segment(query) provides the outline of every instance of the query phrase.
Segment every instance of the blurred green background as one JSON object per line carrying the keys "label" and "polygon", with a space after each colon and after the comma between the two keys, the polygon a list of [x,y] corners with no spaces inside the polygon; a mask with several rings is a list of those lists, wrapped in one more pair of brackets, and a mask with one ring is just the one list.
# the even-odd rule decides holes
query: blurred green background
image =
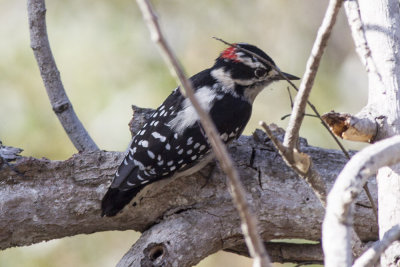
{"label": "blurred green background", "polygon": [[[155,46],[151,41],[135,2],[126,0],[68,1],[55,0],[47,2],[47,20],[50,42],[64,85],[78,115],[95,141],[101,149],[124,151],[131,137],[127,125],[132,116],[131,105],[156,108],[176,86],[176,82],[165,66]],[[268,53],[282,70],[301,77],[328,1],[312,0],[292,0],[214,1],[210,0],[196,1],[160,0],[154,2],[168,40],[190,76],[212,65],[224,45],[210,38],[216,36],[231,42],[247,42],[256,45]],[[61,160],[66,159],[76,152],[51,109],[29,42],[26,2],[21,0],[0,0],[0,139],[4,144],[24,148],[23,155]],[[342,10],[324,56],[310,99],[322,114],[333,109],[338,111],[357,112],[367,101],[367,78],[355,52],[344,13]],[[114,266],[138,237],[138,233],[128,231],[99,233],[66,238],[21,248],[13,248],[0,252],[0,266]],[[272,85],[262,92],[255,101],[252,118],[244,133],[249,134],[258,126],[259,119],[285,127],[288,121],[279,119],[290,112],[290,105],[285,82]],[[313,145],[331,148],[337,147],[317,119],[306,117],[301,133]],[[243,257],[221,252],[202,261],[198,266],[251,266],[251,261]],[[357,149],[361,146],[345,142],[346,148]]]}

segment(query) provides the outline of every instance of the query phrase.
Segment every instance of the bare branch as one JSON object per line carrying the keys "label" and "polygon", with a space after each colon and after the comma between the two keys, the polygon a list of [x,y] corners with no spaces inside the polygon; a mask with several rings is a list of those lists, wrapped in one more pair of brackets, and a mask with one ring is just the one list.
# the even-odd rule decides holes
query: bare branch
{"label": "bare branch", "polygon": [[223,171],[227,174],[229,187],[230,187],[233,200],[242,220],[242,230],[251,255],[254,259],[254,266],[271,266],[271,263],[258,232],[258,221],[250,209],[249,204],[246,199],[246,193],[240,181],[238,173],[220,137],[216,128],[208,114],[205,112],[194,95],[194,90],[190,82],[186,77],[177,59],[168,45],[162,33],[156,16],[149,2],[145,0],[136,0],[148,25],[153,41],[157,43],[164,55],[164,59],[172,65],[174,70],[178,77],[180,82],[192,104],[200,118],[201,123],[211,144],[214,153],[220,164]]}
{"label": "bare branch", "polygon": [[289,151],[293,151],[297,143],[300,127],[304,116],[307,103],[314,81],[318,67],[331,32],[341,5],[342,0],[330,0],[329,4],[322,23],[320,27],[309,58],[307,62],[306,69],[297,95],[295,99],[294,105],[283,144]]}
{"label": "bare branch", "polygon": [[323,247],[325,255],[325,262],[326,266],[351,266],[352,262],[351,247],[350,242],[352,232],[354,201],[359,194],[368,178],[376,173],[378,169],[384,166],[389,166],[394,164],[400,162],[400,136],[396,136],[391,138],[381,141],[364,149],[352,157],[338,177],[331,191],[328,196],[328,202],[327,209],[323,225]]}
{"label": "bare branch", "polygon": [[45,19],[46,9],[44,0],[28,0],[28,12],[31,44],[41,75],[44,84],[53,109],[68,136],[78,151],[92,151],[99,149],[88,133],[77,116],[61,82],[60,74],[53,57],[48,39]]}

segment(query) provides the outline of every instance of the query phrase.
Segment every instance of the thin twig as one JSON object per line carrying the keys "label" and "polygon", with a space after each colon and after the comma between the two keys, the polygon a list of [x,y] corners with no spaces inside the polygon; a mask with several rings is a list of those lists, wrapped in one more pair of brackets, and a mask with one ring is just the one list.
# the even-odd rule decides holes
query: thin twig
{"label": "thin twig", "polygon": [[99,149],[88,133],[77,116],[61,82],[60,74],[52,54],[47,34],[45,15],[46,13],[45,0],[28,0],[28,13],[30,32],[31,44],[41,75],[44,84],[53,109],[68,136],[78,151],[92,151]]}
{"label": "thin twig", "polygon": [[166,61],[172,65],[187,95],[200,118],[201,123],[206,133],[212,147],[215,155],[219,162],[223,171],[227,174],[228,182],[235,205],[239,212],[242,222],[242,230],[251,255],[254,259],[254,266],[271,266],[271,263],[258,232],[257,227],[258,221],[252,212],[246,199],[246,194],[244,189],[240,182],[238,173],[214,125],[208,114],[203,110],[195,96],[194,91],[190,82],[186,77],[178,61],[169,47],[160,29],[157,18],[148,0],[136,0],[139,6],[151,33],[152,40],[159,45]]}
{"label": "thin twig", "polygon": [[290,93],[290,89],[291,88],[287,87],[287,91],[289,96],[290,102],[290,106],[292,110],[294,104],[291,92]]}
{"label": "thin twig", "polygon": [[323,224],[323,246],[325,257],[325,266],[351,266],[352,260],[350,240],[352,235],[353,228],[352,226],[353,222],[354,202],[361,191],[368,178],[376,173],[378,169],[384,166],[390,166],[400,162],[400,136],[394,136],[367,147],[352,157],[341,172],[328,196],[328,203],[325,218]]}

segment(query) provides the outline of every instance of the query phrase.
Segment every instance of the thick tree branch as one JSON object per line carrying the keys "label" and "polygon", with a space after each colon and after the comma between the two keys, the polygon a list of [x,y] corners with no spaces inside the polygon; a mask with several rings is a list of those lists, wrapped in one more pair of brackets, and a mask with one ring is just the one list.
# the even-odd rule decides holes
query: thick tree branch
{"label": "thick tree branch", "polygon": [[45,0],[28,0],[28,13],[31,43],[31,44],[36,60],[38,64],[41,76],[51,103],[53,109],[68,136],[78,151],[92,151],[99,149],[88,133],[77,116],[63,86],[58,68],[57,67],[53,56],[51,50],[47,34],[45,15],[46,13]]}
{"label": "thick tree branch", "polygon": [[221,168],[227,175],[227,180],[233,200],[241,218],[241,224],[246,243],[249,249],[250,253],[254,260],[253,266],[260,266],[267,267],[272,265],[258,232],[258,221],[251,209],[246,197],[246,193],[240,181],[239,174],[224,144],[221,139],[215,126],[209,115],[201,106],[194,93],[195,93],[191,83],[185,75],[181,66],[173,52],[170,48],[162,32],[158,23],[158,19],[148,0],[136,0],[139,6],[146,22],[147,22],[153,41],[159,46],[167,63],[171,64],[182,86],[186,95],[195,109],[200,119],[200,121],[211,145],[216,158],[220,164]]}
{"label": "thick tree branch", "polygon": [[[201,236],[194,235],[185,241],[187,246],[195,239],[211,240],[205,248],[198,247],[196,259],[189,259],[194,256],[188,252],[187,258],[183,255],[182,261],[193,262],[223,248],[241,254],[239,247],[244,245],[240,224],[240,219],[226,189],[226,182],[224,174],[217,170],[208,183],[201,173],[173,180],[169,179],[151,185],[137,196],[135,206],[127,208],[122,214],[112,218],[100,218],[100,202],[122,157],[122,153],[98,151],[94,152],[77,154],[65,161],[52,161],[45,159],[21,158],[12,166],[23,175],[22,177],[9,168],[0,168],[0,249],[16,246],[21,246],[62,237],[108,230],[121,230],[132,229],[146,233],[165,221],[176,220],[195,222],[201,222],[205,215],[212,223],[212,229],[208,226],[202,229]],[[300,238],[318,241],[320,237],[321,225],[324,211],[316,197],[303,180],[287,167],[275,151],[271,142],[261,131],[257,131],[254,138],[243,136],[230,146],[230,151],[238,166],[245,188],[252,194],[250,198],[260,220],[260,229],[263,240],[286,238]],[[300,148],[312,157],[317,171],[322,173],[328,187],[332,184],[345,162],[340,151],[321,149],[309,146],[302,139]],[[355,227],[363,241],[377,240],[377,228],[372,217],[367,198],[363,194],[356,207]],[[181,246],[180,231],[181,224],[175,224],[175,234],[170,235],[168,246]],[[152,233],[142,236],[143,244],[149,244]],[[284,134],[279,130],[273,134],[282,139]],[[145,255],[143,251],[135,256],[139,260]],[[141,118],[141,110],[136,109],[136,117]],[[376,187],[372,192],[376,198]]]}
{"label": "thick tree branch", "polygon": [[373,175],[375,175],[379,168],[392,165],[400,162],[400,136],[396,136],[382,141],[366,148],[352,157],[352,158],[341,172],[328,196],[328,202],[327,209],[323,225],[323,245],[325,256],[325,266],[351,266],[352,262],[351,246],[351,242],[354,202],[356,198],[360,193],[367,179]]}

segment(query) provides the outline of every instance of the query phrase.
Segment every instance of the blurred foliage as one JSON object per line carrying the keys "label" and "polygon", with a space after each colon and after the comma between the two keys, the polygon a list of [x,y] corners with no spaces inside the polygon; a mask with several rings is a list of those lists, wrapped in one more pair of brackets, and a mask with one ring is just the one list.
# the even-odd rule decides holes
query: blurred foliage
{"label": "blurred foliage", "polygon": [[[47,3],[47,19],[50,42],[64,85],[78,115],[98,145],[105,150],[124,150],[130,138],[127,125],[131,117],[131,104],[146,107],[157,107],[176,86],[176,81],[170,74],[151,40],[134,1],[123,0],[109,1],[66,1],[54,0]],[[268,53],[282,70],[301,77],[326,6],[326,1],[314,0],[303,1],[295,0],[256,0],[246,3],[242,1],[197,1],[159,0],[153,2],[158,11],[162,25],[172,46],[190,75],[211,66],[224,45],[210,38],[215,35],[231,42],[247,42],[258,46]],[[10,1],[0,0],[0,112],[0,138],[4,144],[23,148],[25,156],[46,157],[52,159],[66,159],[76,152],[51,109],[30,47],[26,7],[26,2],[21,0]],[[325,54],[310,98],[322,114],[331,110],[357,112],[367,102],[367,82],[366,75],[355,53],[345,16],[341,13]],[[0,266],[113,266],[139,235],[129,231],[124,233],[116,232],[99,233],[56,240],[23,248],[9,249],[0,253]],[[261,93],[255,103],[252,118],[244,133],[249,134],[257,127],[259,119],[285,127],[288,121],[279,119],[290,112],[290,105],[285,82],[280,82],[271,86]],[[317,119],[306,117],[301,133],[311,145],[336,148],[334,143]],[[198,266],[251,266],[251,260],[228,253],[218,253],[202,261]],[[344,143],[349,148],[361,148],[358,144]]]}

